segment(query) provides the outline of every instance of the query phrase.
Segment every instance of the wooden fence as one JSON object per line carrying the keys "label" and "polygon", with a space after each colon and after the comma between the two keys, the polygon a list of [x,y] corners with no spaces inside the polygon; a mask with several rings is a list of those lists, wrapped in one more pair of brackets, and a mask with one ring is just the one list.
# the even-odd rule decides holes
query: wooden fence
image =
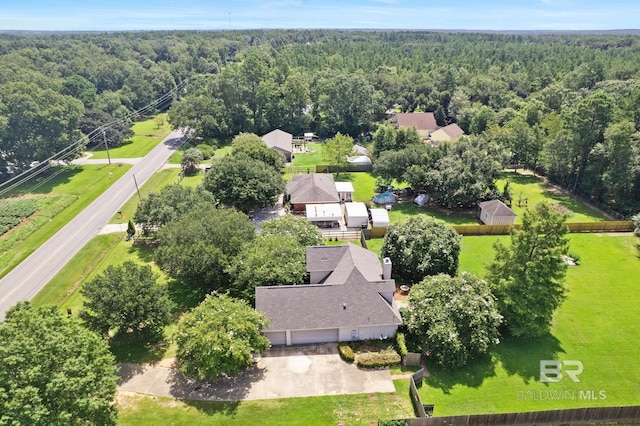
{"label": "wooden fence", "polygon": [[516,413],[473,415],[442,417],[425,417],[405,419],[407,426],[459,426],[482,425],[519,425],[589,423],[619,421],[630,421],[640,419],[640,406],[625,406],[623,407],[598,407],[528,412]]}
{"label": "wooden fence", "polygon": [[[566,223],[570,233],[603,232],[632,232],[634,229],[634,221],[601,221],[603,222],[570,223]],[[458,225],[452,226],[458,234],[475,236],[478,235],[508,235],[513,227],[517,229],[522,225],[517,224],[513,225]]]}
{"label": "wooden fence", "polygon": [[361,242],[362,238],[362,233],[360,230],[356,231],[343,231],[325,230],[321,230],[322,235],[325,240],[332,240],[357,241]]}

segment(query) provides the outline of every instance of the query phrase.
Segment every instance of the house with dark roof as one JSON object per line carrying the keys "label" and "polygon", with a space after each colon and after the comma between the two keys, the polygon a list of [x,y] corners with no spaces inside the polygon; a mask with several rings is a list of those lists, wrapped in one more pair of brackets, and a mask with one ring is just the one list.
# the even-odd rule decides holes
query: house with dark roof
{"label": "house with dark roof", "polygon": [[501,200],[492,200],[479,203],[480,211],[480,219],[484,224],[491,225],[509,225],[514,224],[517,214],[507,206]]}
{"label": "house with dark roof", "polygon": [[340,203],[340,198],[332,174],[301,174],[297,175],[293,175],[286,188],[286,198],[291,204],[294,211],[306,211],[306,204],[321,204]]}
{"label": "house with dark roof", "polygon": [[282,154],[287,162],[291,161],[293,149],[293,135],[289,133],[283,131],[279,129],[276,129],[262,136],[262,140],[269,148],[273,149]]}
{"label": "house with dark roof", "polygon": [[430,137],[432,144],[437,145],[443,142],[453,140],[465,133],[456,123],[452,123],[433,132],[432,132]]}
{"label": "house with dark roof", "polygon": [[273,345],[291,345],[385,338],[394,336],[402,321],[393,297],[395,290],[395,283],[391,276],[391,261],[385,258],[382,266],[375,253],[350,243],[339,246],[319,246],[307,247],[306,258],[310,284],[256,287],[256,310],[263,312],[270,322],[263,332]]}
{"label": "house with dark roof", "polygon": [[428,138],[432,132],[436,131],[439,127],[436,122],[436,120],[433,112],[419,112],[417,113],[398,113],[395,117],[395,121],[399,127],[404,127],[408,128],[415,127],[419,135],[424,139]]}

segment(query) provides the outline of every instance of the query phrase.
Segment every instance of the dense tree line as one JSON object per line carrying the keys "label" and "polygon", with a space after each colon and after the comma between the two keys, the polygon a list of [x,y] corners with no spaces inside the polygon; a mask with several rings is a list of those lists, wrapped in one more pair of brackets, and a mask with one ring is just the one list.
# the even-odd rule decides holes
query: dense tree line
{"label": "dense tree line", "polygon": [[[548,35],[405,32],[371,32],[315,30],[268,30],[227,32],[163,32],[21,36],[1,35],[0,45],[0,174],[25,167],[33,161],[39,162],[107,119],[127,119],[129,113],[145,106],[188,79],[188,85],[153,108],[169,109],[172,125],[193,127],[205,140],[226,139],[245,131],[260,135],[278,127],[298,135],[307,130],[332,138],[337,132],[357,138],[374,131],[386,118],[385,110],[434,111],[439,125],[455,122],[469,134],[497,143],[508,152],[507,163],[536,169],[563,186],[628,216],[640,209],[640,157],[638,135],[640,124],[640,37],[628,35]],[[112,145],[128,136],[122,126],[111,126],[105,134]]]}

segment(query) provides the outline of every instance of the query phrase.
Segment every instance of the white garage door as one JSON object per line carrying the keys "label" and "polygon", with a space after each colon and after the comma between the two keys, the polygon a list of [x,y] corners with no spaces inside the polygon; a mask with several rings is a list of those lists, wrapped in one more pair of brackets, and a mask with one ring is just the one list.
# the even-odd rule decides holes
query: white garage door
{"label": "white garage door", "polygon": [[272,346],[279,345],[285,345],[286,343],[286,334],[285,330],[280,332],[266,332],[265,335],[269,340],[270,341]]}
{"label": "white garage door", "polygon": [[325,329],[321,330],[292,331],[292,344],[304,344],[317,343],[334,342],[338,342],[338,329]]}

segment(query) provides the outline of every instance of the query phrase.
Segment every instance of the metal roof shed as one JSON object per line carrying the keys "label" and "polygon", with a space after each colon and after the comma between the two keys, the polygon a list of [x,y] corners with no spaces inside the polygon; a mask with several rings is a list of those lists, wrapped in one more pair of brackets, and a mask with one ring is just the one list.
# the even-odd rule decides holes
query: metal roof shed
{"label": "metal roof shed", "polygon": [[329,222],[333,221],[337,222],[343,219],[341,204],[306,204],[306,217],[308,221],[315,222]]}
{"label": "metal roof shed", "polygon": [[347,227],[356,228],[361,228],[363,224],[365,227],[368,223],[368,214],[365,203],[359,202],[349,202],[344,204],[345,206]]}
{"label": "metal roof shed", "polygon": [[370,209],[372,225],[372,227],[377,228],[388,227],[390,224],[388,213],[386,209]]}

